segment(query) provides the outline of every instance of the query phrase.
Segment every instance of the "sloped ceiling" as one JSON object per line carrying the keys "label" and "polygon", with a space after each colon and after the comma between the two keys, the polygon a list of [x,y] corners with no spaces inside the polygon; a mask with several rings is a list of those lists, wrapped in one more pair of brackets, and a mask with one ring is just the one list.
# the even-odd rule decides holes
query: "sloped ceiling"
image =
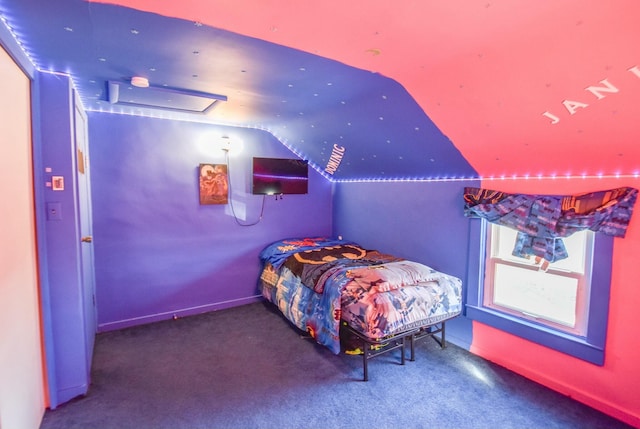
{"label": "sloped ceiling", "polygon": [[205,114],[166,113],[135,107],[133,113],[165,115],[215,123],[266,129],[332,180],[526,176],[637,175],[640,170],[639,128],[636,105],[640,95],[640,2],[629,0],[615,0],[610,2],[503,0],[400,1],[370,0],[308,2],[296,0],[183,0],[179,1],[121,0],[106,3],[78,0],[0,0],[0,12],[39,69],[70,73],[88,110],[129,112],[132,108],[109,103],[108,80],[126,82],[134,75],[147,77],[153,86],[222,95],[227,98]]}

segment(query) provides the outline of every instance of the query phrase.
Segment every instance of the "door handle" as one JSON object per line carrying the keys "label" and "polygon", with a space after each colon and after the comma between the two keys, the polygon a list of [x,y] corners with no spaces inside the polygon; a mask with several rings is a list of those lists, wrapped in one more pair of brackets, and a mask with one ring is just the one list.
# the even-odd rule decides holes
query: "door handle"
{"label": "door handle", "polygon": [[91,243],[92,241],[92,236],[85,236],[81,238],[81,242],[86,243]]}

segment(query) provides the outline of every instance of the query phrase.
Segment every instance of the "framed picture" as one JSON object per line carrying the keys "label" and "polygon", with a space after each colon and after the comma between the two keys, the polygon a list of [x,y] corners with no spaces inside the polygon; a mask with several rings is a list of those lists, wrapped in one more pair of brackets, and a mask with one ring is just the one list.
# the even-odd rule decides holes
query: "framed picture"
{"label": "framed picture", "polygon": [[228,170],[226,164],[199,164],[199,200],[201,205],[220,204],[228,204]]}

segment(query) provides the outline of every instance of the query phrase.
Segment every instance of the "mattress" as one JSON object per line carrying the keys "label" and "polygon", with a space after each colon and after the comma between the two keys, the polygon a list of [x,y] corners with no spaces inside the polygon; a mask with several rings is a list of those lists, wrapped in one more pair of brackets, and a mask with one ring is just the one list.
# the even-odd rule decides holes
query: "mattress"
{"label": "mattress", "polygon": [[280,240],[266,247],[261,253],[263,268],[259,282],[263,297],[274,304],[290,322],[300,329],[306,331],[318,342],[337,354],[341,351],[340,340],[340,322],[347,323],[352,329],[373,340],[382,339],[452,318],[460,314],[462,309],[462,281],[457,277],[440,272],[426,265],[385,254],[373,249],[366,249],[355,242],[319,237]]}

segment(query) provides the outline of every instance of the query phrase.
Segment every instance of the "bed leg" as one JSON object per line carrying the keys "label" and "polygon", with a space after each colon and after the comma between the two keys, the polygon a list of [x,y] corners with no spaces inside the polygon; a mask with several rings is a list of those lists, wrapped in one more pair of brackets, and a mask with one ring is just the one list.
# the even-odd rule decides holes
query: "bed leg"
{"label": "bed leg", "polygon": [[410,340],[410,361],[415,361],[415,334],[412,334],[409,336]]}
{"label": "bed leg", "polygon": [[446,323],[444,322],[442,322],[441,335],[441,347],[442,349],[446,348],[445,329]]}
{"label": "bed leg", "polygon": [[364,348],[363,355],[363,377],[365,382],[368,381],[368,368],[369,350],[369,346],[366,341],[363,341],[363,350]]}
{"label": "bed leg", "polygon": [[406,338],[404,335],[401,340],[401,365],[405,365],[405,349],[406,341],[405,343]]}

